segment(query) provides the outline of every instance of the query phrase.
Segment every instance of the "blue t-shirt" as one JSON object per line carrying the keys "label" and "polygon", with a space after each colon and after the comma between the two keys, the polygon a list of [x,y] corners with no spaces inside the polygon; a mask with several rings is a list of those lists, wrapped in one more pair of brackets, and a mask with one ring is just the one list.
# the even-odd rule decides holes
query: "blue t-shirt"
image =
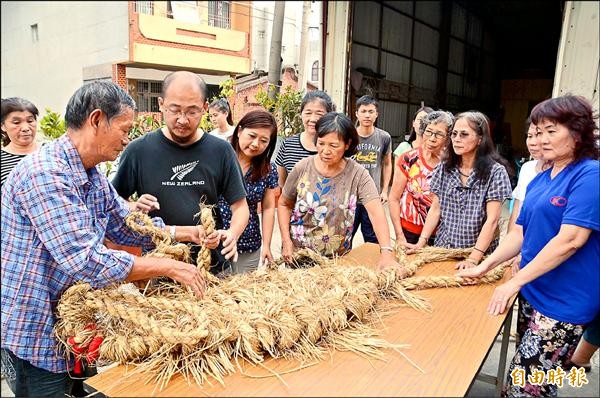
{"label": "blue t-shirt", "polygon": [[520,293],[538,311],[544,315],[559,321],[577,324],[586,324],[593,320],[600,309],[600,197],[599,189],[600,164],[597,160],[584,159],[577,163],[568,165],[551,180],[551,169],[537,175],[528,186],[524,202],[517,223],[523,226],[524,239],[522,249],[521,268],[525,267],[559,231],[562,224],[574,225],[592,230],[587,242],[569,258],[557,267],[523,286]]}
{"label": "blue t-shirt", "polygon": [[[269,173],[255,182],[251,182],[250,178],[252,171],[252,166],[247,172],[244,177],[244,183],[247,194],[246,198],[248,203],[250,215],[248,224],[238,241],[237,246],[239,252],[244,253],[253,252],[260,249],[262,241],[261,236],[259,218],[257,211],[257,204],[263,200],[266,189],[273,189],[278,187],[278,174],[275,163],[271,162],[271,169]],[[229,228],[232,216],[231,208],[227,203],[221,195],[218,204],[225,230]]]}

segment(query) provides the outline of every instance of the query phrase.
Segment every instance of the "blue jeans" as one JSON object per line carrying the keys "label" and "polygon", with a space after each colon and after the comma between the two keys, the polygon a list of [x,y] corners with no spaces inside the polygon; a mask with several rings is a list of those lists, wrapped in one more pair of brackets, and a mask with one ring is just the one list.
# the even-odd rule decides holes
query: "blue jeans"
{"label": "blue jeans", "polygon": [[58,397],[63,398],[70,389],[71,385],[71,380],[68,373],[54,373],[34,366],[28,361],[18,358],[10,351],[3,348],[1,351],[3,371],[6,373],[6,380],[10,388],[16,397]]}
{"label": "blue jeans", "polygon": [[357,204],[352,235],[352,239],[353,239],[358,230],[360,224],[362,235],[363,233],[364,242],[374,243],[377,244],[378,242],[366,209],[362,204]]}

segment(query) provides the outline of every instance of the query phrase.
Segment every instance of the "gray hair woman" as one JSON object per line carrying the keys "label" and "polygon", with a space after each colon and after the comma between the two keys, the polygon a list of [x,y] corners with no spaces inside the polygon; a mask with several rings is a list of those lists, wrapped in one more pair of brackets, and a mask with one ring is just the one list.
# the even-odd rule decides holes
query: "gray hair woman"
{"label": "gray hair woman", "polygon": [[451,130],[455,120],[451,113],[440,110],[428,114],[423,121],[425,128],[422,135],[422,145],[402,154],[396,163],[394,178],[389,198],[389,209],[396,236],[396,243],[404,246],[408,243],[413,244],[417,243],[427,216],[432,200],[430,188],[430,182],[434,168],[440,163]]}

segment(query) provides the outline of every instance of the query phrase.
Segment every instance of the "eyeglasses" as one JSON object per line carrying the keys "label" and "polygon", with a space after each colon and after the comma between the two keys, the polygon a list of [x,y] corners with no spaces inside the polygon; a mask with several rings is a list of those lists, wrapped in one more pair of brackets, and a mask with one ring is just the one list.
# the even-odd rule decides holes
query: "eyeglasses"
{"label": "eyeglasses", "polygon": [[426,129],[423,133],[423,136],[427,138],[434,137],[437,139],[439,138],[440,139],[447,137],[448,135],[447,133],[435,132],[431,130]]}
{"label": "eyeglasses", "polygon": [[189,120],[191,119],[195,119],[201,116],[202,112],[200,109],[194,108],[184,112],[185,111],[171,109],[166,107],[165,112],[171,116],[174,116],[178,118],[183,117]]}
{"label": "eyeglasses", "polygon": [[461,132],[453,131],[450,136],[451,136],[452,139],[455,139],[460,138],[461,140],[466,139],[470,136],[471,136],[471,134],[467,132]]}

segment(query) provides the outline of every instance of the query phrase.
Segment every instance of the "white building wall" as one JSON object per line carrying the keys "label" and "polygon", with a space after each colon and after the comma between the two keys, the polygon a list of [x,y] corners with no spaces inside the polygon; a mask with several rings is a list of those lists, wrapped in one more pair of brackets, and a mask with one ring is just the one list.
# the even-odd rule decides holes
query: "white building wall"
{"label": "white building wall", "polygon": [[[268,71],[269,58],[272,30],[272,24],[274,13],[274,1],[252,2],[253,10],[252,33],[252,61],[253,69],[258,70]],[[293,66],[298,67],[301,35],[303,1],[286,1],[282,42],[282,55],[283,61],[282,66]],[[307,69],[310,82],[310,70],[312,63],[320,58],[320,45],[316,46],[313,42],[319,43],[321,39],[317,29],[308,29],[315,32],[309,32],[310,43],[307,58]],[[321,4],[317,2],[311,4],[311,16],[308,27],[318,27],[320,23],[320,14]]]}
{"label": "white building wall", "polygon": [[[2,73],[1,86],[1,97],[21,96],[30,100],[39,108],[42,117],[46,106],[64,115],[66,104],[73,93],[84,81],[83,69],[108,71],[109,64],[128,60],[128,3],[124,1],[51,1],[2,1],[1,6],[1,69]],[[32,27],[37,23],[37,43],[32,36]]]}

